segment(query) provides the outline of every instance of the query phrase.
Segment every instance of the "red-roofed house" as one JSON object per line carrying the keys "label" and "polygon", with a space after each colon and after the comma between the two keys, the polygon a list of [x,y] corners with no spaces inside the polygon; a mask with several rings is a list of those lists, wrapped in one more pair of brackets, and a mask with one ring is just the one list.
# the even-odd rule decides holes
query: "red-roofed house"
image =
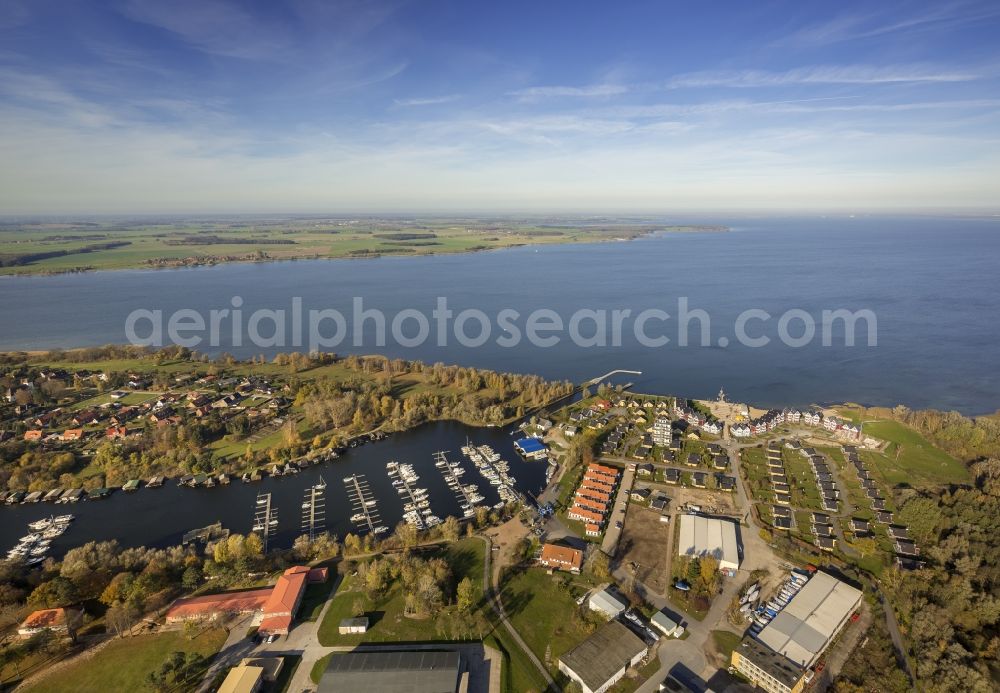
{"label": "red-roofed house", "polygon": [[43,434],[43,430],[29,430],[24,433],[24,441],[40,441]]}
{"label": "red-roofed house", "polygon": [[547,543],[543,546],[539,562],[545,566],[551,568],[569,571],[575,573],[579,573],[583,563],[583,552],[578,549],[555,544]]}
{"label": "red-roofed house", "polygon": [[113,426],[106,429],[106,437],[109,439],[119,439],[127,437],[128,433],[126,426]]}
{"label": "red-roofed house", "polygon": [[60,634],[72,635],[79,625],[82,615],[79,610],[62,608],[53,608],[32,612],[21,625],[18,630],[19,637],[27,639],[45,630]]}

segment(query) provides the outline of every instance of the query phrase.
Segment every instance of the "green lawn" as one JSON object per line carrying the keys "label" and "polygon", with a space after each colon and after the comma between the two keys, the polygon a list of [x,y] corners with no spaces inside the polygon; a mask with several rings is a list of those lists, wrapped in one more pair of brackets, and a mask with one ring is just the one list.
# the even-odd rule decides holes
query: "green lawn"
{"label": "green lawn", "polygon": [[713,630],[711,634],[716,649],[724,656],[727,661],[729,660],[732,652],[740,643],[741,637],[729,631]]}
{"label": "green lawn", "polygon": [[220,627],[203,631],[192,640],[187,639],[180,630],[114,640],[93,656],[68,664],[21,690],[42,692],[51,691],[72,691],[76,693],[107,693],[111,691],[148,691],[153,690],[146,682],[148,674],[158,669],[173,651],[196,652],[209,657],[217,652],[225,642],[226,634]]}
{"label": "green lawn", "polygon": [[[475,618],[485,610],[481,598],[482,574],[485,546],[478,538],[466,538],[444,548],[434,548],[425,555],[444,552],[452,568],[455,584],[468,575],[475,586],[480,602],[477,613],[463,621],[454,606],[446,607],[433,618],[417,619],[404,615],[405,595],[398,584],[393,586],[386,595],[375,600],[370,599],[355,584],[355,579],[350,575],[343,576],[327,612],[318,629],[318,639],[323,646],[358,644],[362,642],[412,642],[446,640],[477,640],[482,638],[489,628],[485,618]],[[365,634],[342,635],[337,632],[341,620],[354,616],[354,606],[359,599],[371,621],[370,629]]]}
{"label": "green lawn", "polygon": [[934,446],[915,431],[898,422],[890,421],[880,421],[872,423],[866,423],[864,427],[865,433],[890,442],[879,464],[886,479],[892,483],[908,483],[913,484],[914,480],[935,484],[962,482],[969,480],[968,472],[963,464]]}
{"label": "green lawn", "polygon": [[[585,639],[594,629],[599,619],[577,606],[575,600],[595,584],[588,577],[557,573],[550,575],[541,568],[530,568],[510,574],[501,587],[505,609],[513,625],[540,661],[547,664],[554,677],[558,673],[557,658]],[[546,650],[549,655],[546,663]]]}
{"label": "green lawn", "polygon": [[331,591],[331,586],[328,581],[327,583],[316,583],[308,585],[303,596],[299,611],[299,619],[305,621],[315,621],[318,617]]}

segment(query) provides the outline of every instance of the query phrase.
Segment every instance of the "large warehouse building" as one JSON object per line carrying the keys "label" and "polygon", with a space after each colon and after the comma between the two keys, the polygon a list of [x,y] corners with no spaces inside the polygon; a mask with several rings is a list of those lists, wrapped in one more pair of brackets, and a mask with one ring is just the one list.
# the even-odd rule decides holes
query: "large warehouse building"
{"label": "large warehouse building", "polygon": [[862,596],[861,591],[823,572],[817,572],[788,604],[758,635],[758,640],[803,668],[811,666],[860,603]]}
{"label": "large warehouse building", "polygon": [[584,693],[603,693],[624,677],[628,667],[638,665],[646,655],[648,650],[645,642],[619,621],[613,620],[601,626],[587,639],[559,658],[559,670],[581,686]]}
{"label": "large warehouse building", "polygon": [[459,652],[448,650],[434,651],[383,651],[336,653],[332,655],[319,684],[318,693],[353,693],[366,690],[381,693],[455,693],[460,689],[462,674],[462,661]]}
{"label": "large warehouse building", "polygon": [[756,685],[772,693],[795,693],[803,688],[803,675],[817,660],[844,626],[854,611],[860,606],[862,595],[861,591],[823,572],[817,572],[780,612],[760,632],[755,638],[746,637],[732,655],[732,665]]}
{"label": "large warehouse building", "polygon": [[736,528],[735,523],[731,521],[694,515],[681,515],[680,520],[680,531],[678,545],[678,555],[684,556],[699,557],[710,555],[718,559],[720,570],[737,570],[739,566],[739,555]]}

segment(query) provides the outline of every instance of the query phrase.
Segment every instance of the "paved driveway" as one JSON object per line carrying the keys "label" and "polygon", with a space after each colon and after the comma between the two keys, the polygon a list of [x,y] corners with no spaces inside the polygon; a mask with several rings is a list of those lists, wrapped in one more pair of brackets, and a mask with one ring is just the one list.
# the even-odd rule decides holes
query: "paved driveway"
{"label": "paved driveway", "polygon": [[614,556],[621,534],[621,529],[616,526],[617,521],[624,522],[626,508],[633,484],[635,475],[635,467],[625,470],[611,514],[608,519],[607,527],[601,548],[603,552],[609,556]]}

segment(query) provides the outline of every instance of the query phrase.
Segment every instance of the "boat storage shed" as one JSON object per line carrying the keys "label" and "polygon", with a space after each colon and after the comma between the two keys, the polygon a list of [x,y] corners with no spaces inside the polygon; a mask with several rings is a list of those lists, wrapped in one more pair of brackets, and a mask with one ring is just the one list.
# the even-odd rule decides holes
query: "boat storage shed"
{"label": "boat storage shed", "polygon": [[737,570],[739,566],[739,554],[735,522],[727,520],[687,514],[680,516],[680,530],[678,546],[678,555],[695,557],[712,556],[718,560],[720,569]]}
{"label": "boat storage shed", "polygon": [[810,667],[840,630],[861,602],[863,592],[821,571],[816,573],[764,629],[757,636],[758,640],[803,668]]}

